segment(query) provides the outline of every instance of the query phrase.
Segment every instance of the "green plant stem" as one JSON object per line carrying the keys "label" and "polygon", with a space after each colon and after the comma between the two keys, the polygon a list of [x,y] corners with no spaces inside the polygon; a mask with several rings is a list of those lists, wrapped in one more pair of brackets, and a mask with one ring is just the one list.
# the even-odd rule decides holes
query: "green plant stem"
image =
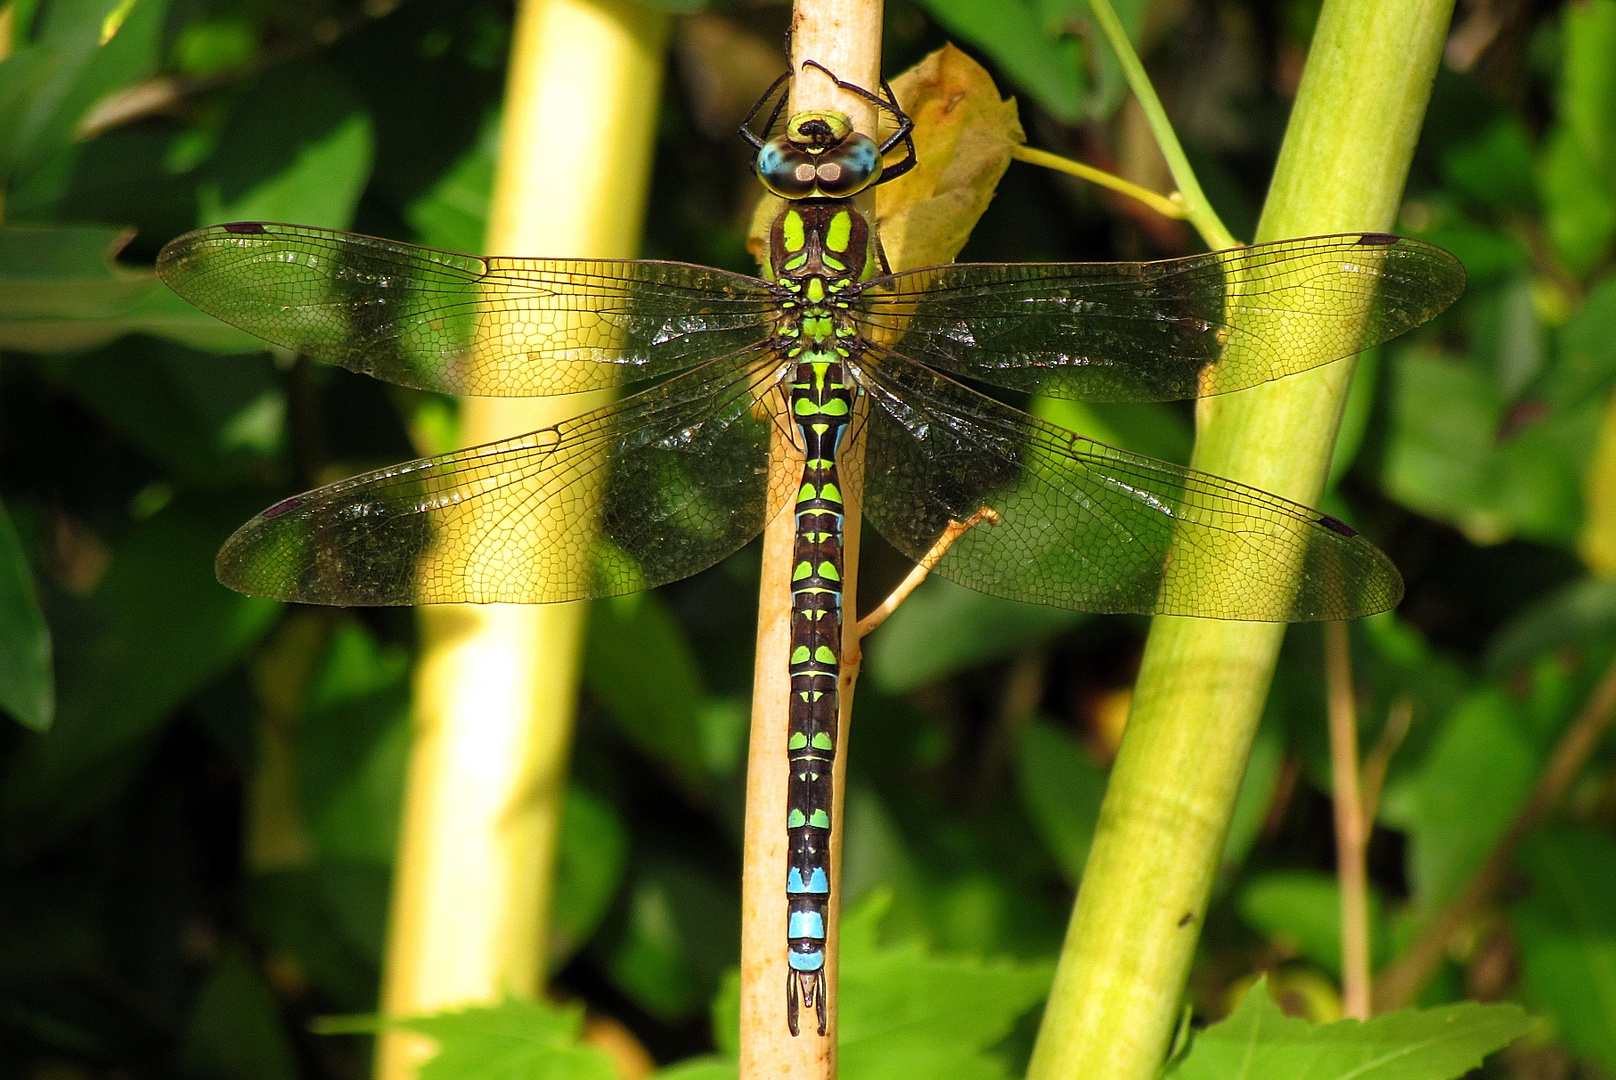
{"label": "green plant stem", "polygon": [[1184,214],[1212,249],[1237,247],[1237,241],[1215,212],[1200,185],[1143,66],[1109,0],[1089,0],[1092,12],[1119,62],[1125,76],[1147,119],[1148,124],[1166,161],[1184,205]]}
{"label": "green plant stem", "polygon": [[[1167,618],[1155,620],[1145,652],[1129,723],[1112,776],[1028,1076],[1029,1080],[1104,1077],[1108,1080],[1147,1080],[1156,1074],[1170,1039],[1235,801],[1283,636],[1284,626]],[[1451,13],[1452,0],[1326,0],[1256,239],[1382,228],[1392,226]],[[1315,502],[1322,489],[1353,368],[1346,360],[1309,373],[1200,403],[1195,466],[1304,502]]]}

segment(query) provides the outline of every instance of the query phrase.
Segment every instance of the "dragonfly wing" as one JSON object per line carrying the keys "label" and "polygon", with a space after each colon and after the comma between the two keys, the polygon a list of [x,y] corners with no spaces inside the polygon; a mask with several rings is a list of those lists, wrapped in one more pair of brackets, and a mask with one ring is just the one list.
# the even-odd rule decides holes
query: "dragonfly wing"
{"label": "dragonfly wing", "polygon": [[779,372],[750,367],[743,356],[719,361],[606,407],[529,435],[371,472],[287,500],[252,519],[227,541],[216,562],[219,579],[238,591],[288,601],[341,605],[387,605],[460,602],[555,602],[632,592],[688,576],[731,554],[759,531],[770,508],[784,506],[793,492],[768,489],[769,422],[754,409],[758,397],[771,393]]}
{"label": "dragonfly wing", "polygon": [[1319,366],[1386,341],[1428,321],[1451,305],[1465,287],[1463,266],[1448,252],[1420,241],[1377,233],[1290,240],[1158,262],[1050,264],[955,264],[916,270],[871,282],[857,305],[867,335],[931,365],[1008,388],[1079,400],[1140,401],[1185,399],[1238,390]]}
{"label": "dragonfly wing", "polygon": [[737,274],[671,262],[479,257],[449,253],[354,234],[283,224],[239,223],[193,231],[170,242],[158,256],[157,273],[171,288],[200,309],[275,344],[400,385],[473,396],[537,396],[572,393],[665,376],[759,343],[769,334],[774,301],[766,283]]}
{"label": "dragonfly wing", "polygon": [[1091,611],[1181,615],[1253,621],[1309,621],[1358,617],[1394,607],[1402,595],[1402,580],[1387,557],[1335,518],[1245,485],[1098,444],[1003,405],[916,364],[894,357],[872,357],[860,367],[860,382],[869,396],[868,451],[864,483],[864,514],[899,551],[919,560],[952,521],[964,521],[985,505],[998,514],[997,525],[979,524],[958,538],[935,569],[957,584],[1015,600]]}

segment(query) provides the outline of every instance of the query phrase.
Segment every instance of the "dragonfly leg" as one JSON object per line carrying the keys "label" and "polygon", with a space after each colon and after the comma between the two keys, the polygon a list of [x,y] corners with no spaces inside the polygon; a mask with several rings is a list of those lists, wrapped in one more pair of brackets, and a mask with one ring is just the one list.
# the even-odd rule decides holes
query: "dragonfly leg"
{"label": "dragonfly leg", "polygon": [[964,522],[951,520],[943,533],[908,575],[879,606],[859,621],[856,627],[856,637],[861,638],[876,629],[909,595],[930,573],[956,541],[972,528],[982,523],[997,525],[1001,515],[985,505]]}
{"label": "dragonfly leg", "polygon": [[916,163],[916,152],[912,135],[914,123],[911,117],[901,109],[887,80],[882,79],[881,84],[885,97],[874,94],[864,88],[841,79],[821,63],[811,59],[804,61],[803,66],[816,68],[831,79],[839,88],[862,97],[888,113],[897,121],[898,129],[879,146],[883,156],[901,141],[905,145],[906,157],[891,166],[883,166],[882,175],[875,182],[877,186],[910,171]]}
{"label": "dragonfly leg", "polygon": [[740,136],[755,150],[762,150],[765,139],[776,123],[787,99],[787,94],[781,94],[770,113],[762,138],[751,130],[751,123],[769,100],[774,96],[784,82],[790,79],[792,74],[789,69],[778,77],[774,81],[752,107],[743,119],[739,129]]}

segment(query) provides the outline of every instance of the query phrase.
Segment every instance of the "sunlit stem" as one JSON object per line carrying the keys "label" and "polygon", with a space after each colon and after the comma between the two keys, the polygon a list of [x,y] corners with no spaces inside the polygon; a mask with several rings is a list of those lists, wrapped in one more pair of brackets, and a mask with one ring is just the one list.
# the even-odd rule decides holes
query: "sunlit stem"
{"label": "sunlit stem", "polygon": [[1182,196],[1176,192],[1169,195],[1162,195],[1113,174],[1084,163],[1045,151],[1016,144],[1011,151],[1011,156],[1018,160],[1075,176],[1133,199],[1168,219],[1183,220],[1189,216]]}
{"label": "sunlit stem", "polygon": [[1200,185],[1145,70],[1109,0],[1089,0],[1092,13],[1111,47],[1137,100],[1172,175],[1184,207],[1183,217],[1187,218],[1212,249],[1234,248],[1238,243],[1216,213]]}
{"label": "sunlit stem", "polygon": [[1369,959],[1370,952],[1366,860],[1367,831],[1360,793],[1356,710],[1352,682],[1349,637],[1346,624],[1336,620],[1325,625],[1326,672],[1341,928],[1343,1014],[1350,1019],[1367,1020],[1370,1014]]}
{"label": "sunlit stem", "polygon": [[996,511],[984,506],[963,522],[951,520],[940,537],[900,584],[890,593],[880,605],[857,623],[856,636],[862,638],[878,627],[902,604],[919,584],[926,578],[956,541],[972,528],[982,523],[997,525],[1001,519]]}

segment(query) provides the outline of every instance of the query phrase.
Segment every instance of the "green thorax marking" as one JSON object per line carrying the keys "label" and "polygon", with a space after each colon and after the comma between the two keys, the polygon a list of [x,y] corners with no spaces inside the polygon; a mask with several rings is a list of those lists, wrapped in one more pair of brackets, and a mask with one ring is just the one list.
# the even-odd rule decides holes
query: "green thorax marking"
{"label": "green thorax marking", "polygon": [[[851,199],[806,199],[787,202],[769,230],[767,276],[773,281],[802,283],[809,293],[804,299],[815,305],[824,302],[826,292],[833,301],[839,288],[874,277],[877,269],[873,224]],[[820,279],[817,287],[811,279]]]}

